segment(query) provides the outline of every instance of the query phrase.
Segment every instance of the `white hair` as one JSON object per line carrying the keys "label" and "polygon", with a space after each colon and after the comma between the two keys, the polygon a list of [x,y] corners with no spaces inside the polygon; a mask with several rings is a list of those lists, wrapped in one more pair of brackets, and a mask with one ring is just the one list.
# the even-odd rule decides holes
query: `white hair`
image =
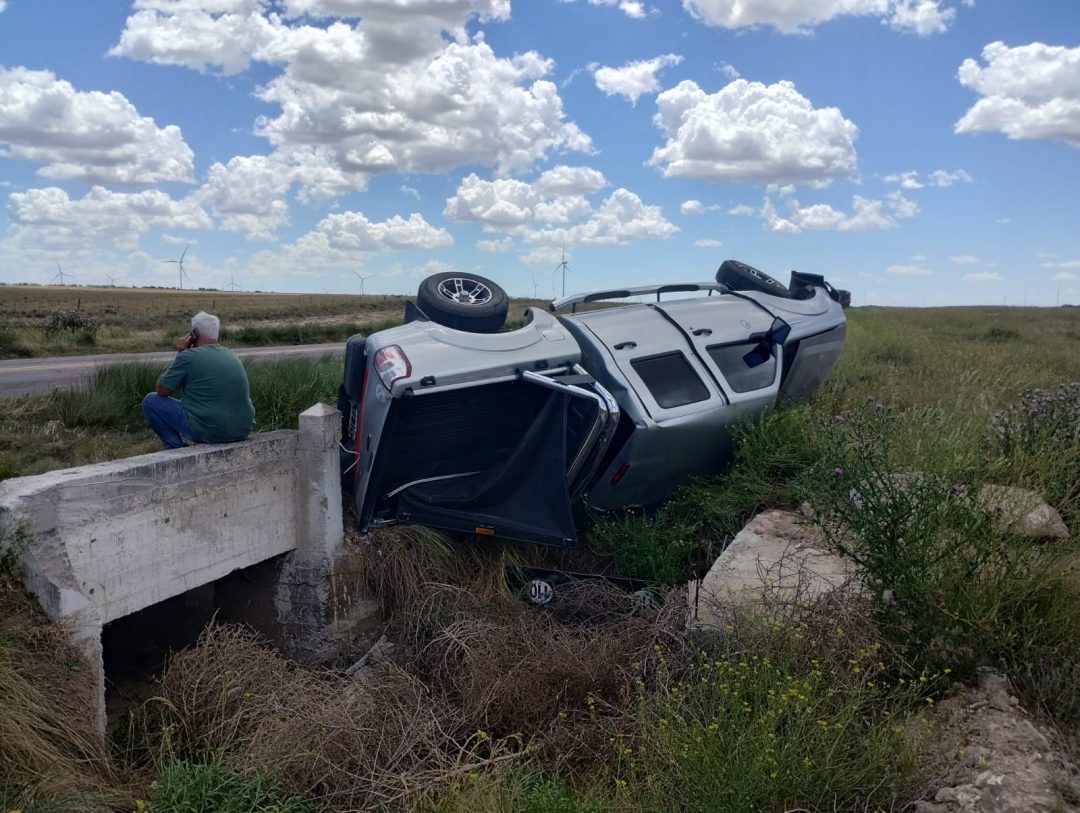
{"label": "white hair", "polygon": [[218,317],[201,311],[192,318],[191,323],[192,328],[202,337],[209,339],[215,340],[219,339],[220,321]]}

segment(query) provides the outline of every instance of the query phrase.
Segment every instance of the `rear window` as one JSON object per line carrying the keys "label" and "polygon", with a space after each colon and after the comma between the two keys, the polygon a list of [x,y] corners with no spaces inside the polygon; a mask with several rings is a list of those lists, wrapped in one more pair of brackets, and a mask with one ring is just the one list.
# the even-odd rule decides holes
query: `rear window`
{"label": "rear window", "polygon": [[776,366],[776,356],[771,356],[763,363],[755,367],[749,367],[743,357],[756,348],[757,342],[744,343],[709,347],[707,351],[720,370],[732,390],[738,393],[748,392],[770,386],[775,378]]}
{"label": "rear window", "polygon": [[663,408],[672,408],[709,399],[709,392],[680,351],[667,354],[631,360],[631,364],[659,406]]}

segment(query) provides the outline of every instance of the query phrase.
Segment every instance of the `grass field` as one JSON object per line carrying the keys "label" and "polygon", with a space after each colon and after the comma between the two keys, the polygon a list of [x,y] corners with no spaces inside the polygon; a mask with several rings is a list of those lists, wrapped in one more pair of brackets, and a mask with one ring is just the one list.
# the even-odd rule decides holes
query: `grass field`
{"label": "grass field", "polygon": [[[221,341],[236,346],[288,345],[343,341],[357,332],[371,333],[401,323],[405,296],[389,295],[294,294],[110,287],[80,287],[0,285],[0,358],[41,357],[117,352],[146,352],[172,349],[177,338],[190,330],[190,317],[201,309],[219,316],[222,323]],[[49,315],[59,310],[89,314],[96,327],[92,330],[77,328],[48,332],[42,328]],[[508,324],[512,327],[528,306],[545,304],[538,300],[512,300]]]}
{"label": "grass field", "polygon": [[[126,288],[0,286],[0,358],[49,356],[109,352],[136,352],[171,349],[177,337],[190,330],[189,318],[201,309],[221,317],[224,341],[237,345],[313,343],[323,341],[342,341],[354,332],[381,328],[400,321],[404,301],[402,297],[317,294],[290,294]],[[50,336],[41,327],[47,316],[57,309],[74,309],[90,315],[98,327],[92,335],[84,330],[62,330]]]}
{"label": "grass field", "polygon": [[[810,405],[789,405],[741,430],[737,457],[724,475],[692,483],[654,513],[598,517],[586,530],[590,563],[653,581],[660,605],[650,610],[594,586],[570,597],[559,612],[535,612],[507,594],[505,567],[535,554],[526,549],[456,545],[423,531],[385,531],[365,548],[365,575],[388,613],[395,665],[376,673],[360,692],[342,674],[296,668],[243,630],[213,627],[199,644],[171,659],[155,693],[109,756],[88,753],[84,730],[66,725],[47,743],[35,734],[65,716],[41,689],[70,679],[61,643],[32,625],[25,609],[0,611],[0,682],[22,700],[0,706],[0,809],[66,810],[77,796],[88,810],[335,811],[339,810],[492,811],[627,813],[634,811],[899,811],[926,794],[934,774],[935,707],[985,666],[1004,671],[1023,706],[1080,756],[1080,383],[1080,309],[850,309],[847,347],[829,381]],[[828,540],[861,563],[869,590],[816,606],[798,618],[746,612],[716,636],[688,637],[678,584],[757,510],[810,503]],[[50,462],[17,435],[68,433],[99,457],[131,453],[146,435],[132,412],[152,370],[104,375],[87,399],[31,398],[13,401],[4,431],[4,455],[33,470],[73,459],[54,446]],[[966,497],[987,482],[1035,489],[1059,510],[1072,532],[1068,539],[1039,544],[1005,535]],[[266,375],[257,408],[285,423],[314,395],[336,386],[336,365],[300,365]],[[851,489],[864,495],[862,510],[851,510]],[[0,597],[15,603],[9,582]]]}

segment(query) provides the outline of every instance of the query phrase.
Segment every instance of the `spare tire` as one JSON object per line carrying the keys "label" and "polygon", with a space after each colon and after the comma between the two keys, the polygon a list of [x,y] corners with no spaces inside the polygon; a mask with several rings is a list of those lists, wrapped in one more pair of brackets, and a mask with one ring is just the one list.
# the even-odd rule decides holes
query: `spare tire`
{"label": "spare tire", "polygon": [[725,260],[721,265],[716,273],[716,281],[738,291],[757,291],[784,298],[791,298],[791,293],[787,287],[769,275],[744,263],[734,260]]}
{"label": "spare tire", "polygon": [[504,325],[508,312],[509,298],[500,286],[488,279],[472,274],[453,272],[444,272],[427,277],[420,283],[417,294],[417,306],[430,320],[450,328],[475,333],[495,333]]}

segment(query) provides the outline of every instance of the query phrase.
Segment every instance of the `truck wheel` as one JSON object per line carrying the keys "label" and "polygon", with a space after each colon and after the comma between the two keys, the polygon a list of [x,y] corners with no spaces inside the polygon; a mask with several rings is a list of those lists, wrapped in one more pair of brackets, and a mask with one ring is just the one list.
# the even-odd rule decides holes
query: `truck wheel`
{"label": "truck wheel", "polygon": [[453,272],[444,272],[427,277],[419,285],[417,296],[417,305],[430,320],[447,327],[474,333],[495,333],[504,325],[508,311],[509,299],[504,290],[494,282],[480,276]]}
{"label": "truck wheel", "polygon": [[747,291],[757,291],[784,298],[791,298],[791,294],[788,288],[778,281],[767,274],[742,262],[731,260],[725,260],[720,266],[715,277],[717,282],[729,286],[732,290]]}

